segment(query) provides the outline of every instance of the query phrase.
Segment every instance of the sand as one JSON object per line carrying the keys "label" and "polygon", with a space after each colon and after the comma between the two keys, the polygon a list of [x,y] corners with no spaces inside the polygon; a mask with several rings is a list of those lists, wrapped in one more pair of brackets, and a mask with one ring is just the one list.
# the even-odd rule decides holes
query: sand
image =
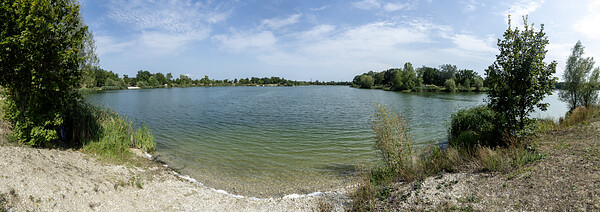
{"label": "sand", "polygon": [[9,211],[313,211],[318,210],[319,203],[326,202],[341,212],[348,204],[346,189],[307,195],[290,195],[280,198],[258,199],[238,196],[204,186],[190,178],[178,174],[171,169],[138,156],[141,165],[118,165],[102,162],[91,156],[78,151],[47,149],[39,149],[19,146],[1,145],[0,150],[0,208]]}

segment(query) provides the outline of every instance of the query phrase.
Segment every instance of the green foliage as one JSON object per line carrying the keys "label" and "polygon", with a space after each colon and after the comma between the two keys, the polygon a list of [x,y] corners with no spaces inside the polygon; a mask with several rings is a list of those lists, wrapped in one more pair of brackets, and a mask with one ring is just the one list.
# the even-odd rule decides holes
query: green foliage
{"label": "green foliage", "polygon": [[524,128],[530,119],[526,116],[531,112],[534,111],[536,107],[542,110],[546,110],[548,104],[541,103],[545,96],[551,94],[553,87],[557,79],[551,76],[556,72],[556,61],[546,65],[544,61],[546,52],[545,48],[548,44],[548,40],[543,30],[543,24],[539,32],[535,32],[533,26],[528,25],[526,16],[524,19],[524,29],[522,32],[518,27],[513,29],[509,22],[509,27],[504,34],[504,39],[498,41],[498,45],[500,52],[497,56],[495,61],[486,71],[490,89],[488,97],[489,105],[499,115],[497,126],[501,130],[511,134]]}
{"label": "green foliage", "polygon": [[3,1],[0,5],[0,58],[0,85],[5,88],[7,100],[4,108],[5,117],[13,126],[13,130],[18,139],[31,145],[42,146],[51,145],[52,141],[58,139],[58,130],[73,127],[65,125],[71,118],[72,113],[80,94],[74,89],[79,86],[81,76],[80,67],[89,59],[85,41],[86,37],[90,35],[80,13],[80,6],[77,2],[69,0],[46,1],[38,0],[24,0],[19,2]]}
{"label": "green foliage", "polygon": [[131,122],[119,116],[116,112],[106,109],[99,109],[88,104],[82,106],[79,121],[83,124],[79,129],[78,135],[83,142],[83,151],[109,159],[124,160],[132,154],[129,148],[137,148],[147,152],[151,152],[155,150],[155,139],[147,126],[143,125],[134,132]]}
{"label": "green foliage", "polygon": [[151,76],[150,76],[148,80],[148,85],[152,87],[153,87],[157,86],[159,82],[158,81],[156,78],[157,77]]}
{"label": "green foliage", "polygon": [[592,57],[583,58],[584,48],[579,40],[572,49],[572,54],[568,57],[563,77],[564,81],[559,92],[560,100],[566,102],[568,105],[570,110],[574,110],[577,106],[590,106],[598,101],[598,95],[596,91],[600,87],[599,80],[600,71],[597,67],[592,73],[592,69],[595,63]]}
{"label": "green foliage", "polygon": [[419,77],[422,78],[424,84],[431,85],[438,85],[439,80],[440,76],[440,72],[438,69],[430,67],[422,66],[424,67],[419,68],[417,72],[419,72]]}
{"label": "green foliage", "polygon": [[400,173],[400,176],[409,178],[413,169],[412,164],[413,149],[412,144],[413,142],[408,133],[408,127],[403,116],[397,113],[389,112],[388,108],[378,104],[376,113],[374,115],[374,121],[372,125],[372,128],[376,135],[375,146],[382,157],[386,165],[395,169]]}
{"label": "green foliage", "polygon": [[474,82],[474,84],[476,88],[477,91],[481,91],[483,87],[483,79],[479,78],[476,78]]}
{"label": "green foliage", "polygon": [[374,83],[374,79],[369,75],[365,74],[358,76],[354,78],[353,84],[358,87],[361,88],[372,88]]}
{"label": "green foliage", "polygon": [[447,79],[444,84],[444,86],[446,90],[446,91],[451,92],[456,92],[457,90],[457,88],[454,80],[452,79]]}
{"label": "green foliage", "polygon": [[478,145],[487,146],[494,146],[498,144],[500,140],[501,134],[497,129],[495,125],[496,113],[487,106],[479,106],[471,108],[459,110],[456,114],[452,114],[451,119],[449,133],[449,142],[451,146],[458,148],[463,148],[472,149]]}
{"label": "green foliage", "polygon": [[102,157],[112,159],[121,159],[131,154],[129,148],[131,145],[130,139],[132,130],[131,123],[120,117],[115,112],[96,111],[98,120],[101,126],[100,131],[94,133],[98,133],[98,140],[94,140],[86,142],[83,147],[83,151],[101,156]]}
{"label": "green foliage", "polygon": [[140,149],[147,152],[151,152],[155,150],[155,144],[154,137],[150,130],[146,125],[142,123],[140,127],[136,130],[132,147]]}

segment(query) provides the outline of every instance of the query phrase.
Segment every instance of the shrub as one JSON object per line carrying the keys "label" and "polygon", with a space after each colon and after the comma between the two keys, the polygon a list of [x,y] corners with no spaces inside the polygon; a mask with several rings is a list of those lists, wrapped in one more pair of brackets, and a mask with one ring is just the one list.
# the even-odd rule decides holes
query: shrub
{"label": "shrub", "polygon": [[449,132],[449,142],[451,146],[471,149],[477,145],[488,146],[493,146],[499,144],[500,139],[499,138],[500,133],[496,131],[495,122],[495,112],[486,106],[478,106],[472,108],[459,110],[456,114],[452,114]]}
{"label": "shrub", "polygon": [[400,176],[407,178],[411,178],[412,168],[412,155],[413,157],[412,141],[408,134],[408,128],[403,116],[398,113],[389,112],[387,107],[378,105],[378,109],[374,115],[375,119],[372,125],[372,128],[376,135],[375,146],[379,151],[386,165],[395,169],[399,172]]}

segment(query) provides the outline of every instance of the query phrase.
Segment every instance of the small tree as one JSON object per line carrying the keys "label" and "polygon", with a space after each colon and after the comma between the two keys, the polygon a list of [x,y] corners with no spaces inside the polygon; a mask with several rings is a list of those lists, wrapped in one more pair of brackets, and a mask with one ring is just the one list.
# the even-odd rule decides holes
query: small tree
{"label": "small tree", "polygon": [[452,79],[447,79],[444,84],[445,87],[447,91],[451,92],[455,92],[457,90],[455,81]]}
{"label": "small tree", "polygon": [[533,25],[528,25],[526,15],[523,19],[524,23],[524,29],[522,32],[518,27],[514,29],[511,26],[510,15],[509,17],[509,25],[503,36],[503,40],[498,40],[498,45],[500,52],[496,57],[496,61],[486,70],[487,78],[489,83],[490,91],[488,97],[489,106],[500,115],[499,130],[511,133],[515,130],[523,129],[528,121],[527,115],[536,108],[546,111],[548,104],[541,103],[545,96],[551,94],[553,87],[557,79],[551,76],[555,73],[556,63],[555,60],[549,64],[544,63],[546,52],[545,47],[549,43],[546,35],[543,31],[544,27],[542,24],[539,32],[535,32]]}
{"label": "small tree", "polygon": [[597,100],[597,93],[595,92],[598,80],[598,75],[596,72],[591,74],[588,79],[588,73],[589,75],[595,63],[592,57],[583,58],[584,48],[579,40],[572,49],[571,55],[568,57],[563,75],[564,84],[559,92],[559,96],[560,100],[566,102],[568,105],[570,110],[572,110],[579,106],[588,106]]}

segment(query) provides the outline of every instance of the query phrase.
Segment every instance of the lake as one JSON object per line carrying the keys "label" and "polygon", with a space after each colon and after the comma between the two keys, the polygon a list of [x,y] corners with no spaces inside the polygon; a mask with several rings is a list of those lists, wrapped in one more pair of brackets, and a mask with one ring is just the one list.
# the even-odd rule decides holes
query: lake
{"label": "lake", "polygon": [[[374,135],[370,126],[376,103],[387,105],[394,110],[401,112],[409,123],[410,132],[417,146],[444,140],[447,136],[447,128],[451,114],[460,109],[482,104],[487,94],[477,93],[408,93],[361,89],[339,86],[304,86],[300,87],[199,87],[108,91],[86,96],[95,105],[110,107],[138,125],[141,121],[150,127],[156,139],[158,156],[170,166],[208,186],[235,194],[253,197],[276,197],[294,193],[301,194],[333,190],[349,184],[352,178],[348,176],[361,166],[370,166],[379,162],[378,156],[373,147]],[[551,103],[548,111],[532,115],[538,117],[560,117],[567,111],[566,105],[558,100],[556,95],[550,95],[545,101]]]}

